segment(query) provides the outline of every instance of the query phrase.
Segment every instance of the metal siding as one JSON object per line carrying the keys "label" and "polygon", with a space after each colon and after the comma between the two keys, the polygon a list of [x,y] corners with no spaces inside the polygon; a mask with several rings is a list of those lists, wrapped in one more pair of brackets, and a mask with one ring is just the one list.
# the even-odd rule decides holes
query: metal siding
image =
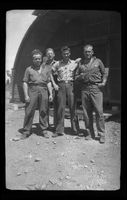
{"label": "metal siding", "polygon": [[84,43],[90,43],[94,45],[95,55],[103,61],[105,67],[109,67],[109,80],[104,92],[104,98],[109,97],[110,100],[116,100],[120,101],[121,87],[121,78],[120,74],[121,66],[121,43],[120,33],[121,21],[119,13],[109,12],[94,12],[90,11],[77,12],[61,11],[50,11],[40,14],[42,11],[37,15],[39,16],[31,26],[28,31],[22,43],[16,59],[15,66],[16,72],[15,81],[21,86],[23,76],[24,74],[25,68],[31,64],[31,57],[30,53],[34,48],[38,48],[43,51],[45,48],[52,47],[55,49],[56,59],[61,59],[61,54],[60,49],[62,45],[67,45],[71,47],[72,55],[71,54],[72,59],[79,57],[83,57],[82,47]]}

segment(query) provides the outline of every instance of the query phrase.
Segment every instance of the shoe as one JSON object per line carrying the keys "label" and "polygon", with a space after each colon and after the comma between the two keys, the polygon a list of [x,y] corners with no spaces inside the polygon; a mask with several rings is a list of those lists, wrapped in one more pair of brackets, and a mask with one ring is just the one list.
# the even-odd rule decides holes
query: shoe
{"label": "shoe", "polygon": [[42,130],[42,134],[45,138],[49,138],[49,137],[47,133],[48,132],[44,130],[43,132]]}
{"label": "shoe", "polygon": [[55,133],[51,136],[54,137],[62,136],[64,134],[62,133]]}
{"label": "shoe", "polygon": [[29,134],[22,134],[19,139],[22,140],[23,140],[29,137],[31,135]]}
{"label": "shoe", "polygon": [[56,133],[55,133],[51,136],[53,137],[57,137],[60,136]]}
{"label": "shoe", "polygon": [[79,135],[77,131],[73,131],[73,135]]}
{"label": "shoe", "polygon": [[76,131],[72,129],[73,136],[74,135],[78,135],[78,131]]}
{"label": "shoe", "polygon": [[101,145],[103,143],[105,143],[105,136],[100,136],[100,141]]}
{"label": "shoe", "polygon": [[91,140],[92,139],[91,135],[87,135],[85,138],[85,140]]}
{"label": "shoe", "polygon": [[91,131],[90,129],[90,132],[92,139],[95,139],[95,134],[93,130]]}
{"label": "shoe", "polygon": [[85,140],[91,140],[92,139],[89,129],[86,129],[87,135],[85,138]]}

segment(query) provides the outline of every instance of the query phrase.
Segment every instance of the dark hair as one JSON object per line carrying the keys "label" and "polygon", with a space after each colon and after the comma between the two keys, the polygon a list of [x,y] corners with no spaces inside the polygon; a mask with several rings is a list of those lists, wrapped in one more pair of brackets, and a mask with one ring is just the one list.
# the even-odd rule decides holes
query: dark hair
{"label": "dark hair", "polygon": [[68,51],[70,52],[70,48],[68,46],[64,46],[61,48],[61,52]]}
{"label": "dark hair", "polygon": [[41,51],[38,49],[34,49],[31,54],[32,54],[32,56],[33,58],[33,55],[40,54],[42,56],[43,55]]}

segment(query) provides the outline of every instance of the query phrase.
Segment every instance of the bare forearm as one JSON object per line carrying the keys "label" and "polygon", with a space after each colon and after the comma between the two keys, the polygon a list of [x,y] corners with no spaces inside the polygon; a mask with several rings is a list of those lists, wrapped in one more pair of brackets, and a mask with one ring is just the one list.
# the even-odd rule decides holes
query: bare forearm
{"label": "bare forearm", "polygon": [[102,79],[102,85],[104,85],[105,86],[107,81],[107,77],[106,73],[104,73]]}
{"label": "bare forearm", "polygon": [[28,84],[25,82],[23,82],[23,87],[25,98],[28,97]]}
{"label": "bare forearm", "polygon": [[59,88],[59,87],[55,82],[53,77],[51,73],[50,77],[52,84],[55,90],[58,90]]}
{"label": "bare forearm", "polygon": [[104,77],[102,78],[102,82],[97,84],[99,87],[105,86],[106,84],[107,79]]}
{"label": "bare forearm", "polygon": [[106,80],[107,82],[106,78],[103,78],[102,84],[105,86],[106,84]]}
{"label": "bare forearm", "polygon": [[53,86],[54,88],[56,84],[52,75],[52,73],[50,76],[52,84],[53,84]]}
{"label": "bare forearm", "polygon": [[52,86],[50,81],[47,85],[49,93],[49,95],[52,95]]}

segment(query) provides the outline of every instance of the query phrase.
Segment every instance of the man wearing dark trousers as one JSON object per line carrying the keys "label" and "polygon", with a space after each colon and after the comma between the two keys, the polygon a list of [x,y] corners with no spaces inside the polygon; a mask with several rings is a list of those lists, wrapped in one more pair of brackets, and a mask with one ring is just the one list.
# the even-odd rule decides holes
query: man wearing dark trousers
{"label": "man wearing dark trousers", "polygon": [[81,94],[82,104],[84,116],[85,123],[87,134],[86,139],[88,140],[95,137],[93,125],[93,111],[95,111],[96,115],[96,122],[98,133],[100,137],[100,143],[104,143],[105,141],[105,125],[103,113],[103,94],[101,89],[106,83],[105,68],[101,60],[93,56],[93,46],[91,45],[87,45],[85,46],[84,47],[84,55],[85,59],[84,59],[79,67],[76,72],[76,80],[80,82],[82,86],[81,89]]}
{"label": "man wearing dark trousers", "polygon": [[66,46],[64,46],[61,50],[63,59],[53,67],[53,72],[56,72],[57,74],[57,79],[59,90],[58,88],[57,101],[57,107],[58,105],[57,112],[57,116],[56,129],[54,135],[53,133],[53,137],[56,137],[60,135],[63,135],[64,131],[64,121],[66,102],[66,96],[68,100],[68,105],[70,110],[71,122],[71,126],[73,133],[73,134],[77,134],[76,121],[75,116],[75,112],[74,93],[74,89],[73,85],[74,79],[74,74],[76,67],[77,69],[78,64],[81,59],[79,58],[75,60],[76,61],[70,59],[71,51],[70,53],[70,48]]}
{"label": "man wearing dark trousers", "polygon": [[36,49],[32,51],[32,54],[33,64],[27,68],[26,69],[23,80],[23,86],[25,98],[26,103],[25,114],[23,129],[23,133],[21,137],[21,139],[25,139],[26,137],[30,136],[31,132],[32,124],[36,108],[37,108],[38,105],[39,111],[39,119],[40,127],[42,132],[41,133],[44,137],[48,137],[47,131],[46,130],[48,127],[48,91],[49,93],[49,100],[52,101],[52,94],[50,78],[50,73],[49,69],[42,65],[42,53],[37,49]]}

